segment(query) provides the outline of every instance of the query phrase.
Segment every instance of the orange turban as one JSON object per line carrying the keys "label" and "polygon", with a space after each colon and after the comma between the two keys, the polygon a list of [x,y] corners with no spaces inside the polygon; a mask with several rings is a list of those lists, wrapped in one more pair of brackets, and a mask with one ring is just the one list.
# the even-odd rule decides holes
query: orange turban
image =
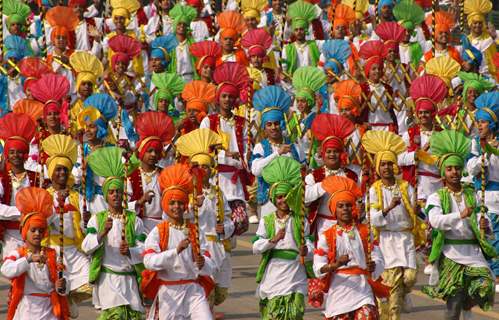
{"label": "orange turban", "polygon": [[358,219],[359,215],[359,210],[356,204],[357,199],[362,198],[362,192],[355,182],[349,178],[338,176],[330,176],[323,180],[321,184],[323,189],[331,195],[329,201],[329,208],[332,215],[335,220],[336,218],[336,207],[338,202],[348,202],[352,204],[352,214],[354,219]]}
{"label": "orange turban", "polygon": [[193,190],[192,176],[189,172],[189,167],[184,164],[176,164],[163,169],[160,175],[159,180],[160,187],[162,191],[162,199],[161,204],[163,211],[169,213],[169,205],[171,201],[179,201],[187,205],[189,199],[189,195]]}

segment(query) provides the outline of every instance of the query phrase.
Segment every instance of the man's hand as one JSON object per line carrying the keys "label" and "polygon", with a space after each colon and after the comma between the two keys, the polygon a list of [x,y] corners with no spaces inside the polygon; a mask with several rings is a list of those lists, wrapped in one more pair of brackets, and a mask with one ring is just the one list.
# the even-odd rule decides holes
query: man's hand
{"label": "man's hand", "polygon": [[285,235],[285,229],[283,228],[284,229],[280,229],[276,234],[270,241],[271,243],[275,244],[279,241],[283,239]]}
{"label": "man's hand", "polygon": [[29,262],[33,262],[38,263],[45,264],[47,259],[46,256],[39,253],[35,253],[33,254],[32,254]]}
{"label": "man's hand", "polygon": [[109,216],[105,223],[104,229],[99,235],[99,241],[108,234],[111,229],[112,229],[113,225],[113,219]]}
{"label": "man's hand", "polygon": [[144,206],[146,202],[147,203],[150,204],[155,196],[154,191],[152,190],[147,190],[143,195],[138,201],[138,202],[140,206]]}
{"label": "man's hand", "polygon": [[336,263],[338,264],[338,267],[345,266],[343,265],[349,264],[347,263],[351,260],[348,255],[343,255],[339,257]]}
{"label": "man's hand", "polygon": [[218,223],[216,226],[216,233],[219,234],[223,234],[221,235],[225,234],[224,225],[223,223]]}
{"label": "man's hand", "polygon": [[123,241],[120,246],[120,253],[123,255],[129,256],[130,255],[129,246],[127,242],[125,241]]}
{"label": "man's hand", "polygon": [[200,271],[204,266],[205,262],[205,259],[203,255],[198,255],[195,259],[196,266],[197,266]]}
{"label": "man's hand", "polygon": [[374,261],[371,261],[367,262],[367,270],[371,273],[375,271],[375,269],[376,265]]}
{"label": "man's hand", "polygon": [[60,278],[56,280],[56,291],[60,293],[65,293],[66,289],[66,280],[64,278]]}
{"label": "man's hand", "polygon": [[230,157],[236,160],[239,160],[240,159],[240,155],[239,152],[226,152],[226,157]]}
{"label": "man's hand", "polygon": [[301,256],[305,257],[308,253],[308,247],[306,245],[302,245],[300,248],[300,256]]}
{"label": "man's hand", "polygon": [[281,155],[291,152],[291,145],[287,144],[282,144],[284,145],[280,145],[278,151],[279,155]]}
{"label": "man's hand", "polygon": [[486,232],[487,234],[489,231],[489,222],[486,218],[482,216],[479,221],[480,229]]}
{"label": "man's hand", "polygon": [[466,207],[461,213],[460,215],[461,219],[466,219],[464,218],[470,217],[473,211],[473,209],[468,207]]}
{"label": "man's hand", "polygon": [[190,242],[191,241],[187,238],[186,238],[181,241],[180,242],[177,246],[177,254],[179,254],[189,246]]}

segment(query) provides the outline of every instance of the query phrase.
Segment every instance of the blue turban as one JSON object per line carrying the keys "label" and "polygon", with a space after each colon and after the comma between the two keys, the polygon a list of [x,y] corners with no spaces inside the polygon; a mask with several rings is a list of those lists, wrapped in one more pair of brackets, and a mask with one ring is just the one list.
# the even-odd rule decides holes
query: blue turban
{"label": "blue turban", "polygon": [[89,96],[84,102],[84,107],[93,107],[100,111],[102,118],[97,119],[94,123],[98,128],[97,134],[97,138],[102,139],[108,136],[108,122],[112,119],[117,115],[118,107],[116,102],[110,95],[103,93],[99,93]]}
{"label": "blue turban", "polygon": [[21,37],[13,35],[10,35],[5,38],[4,43],[4,47],[5,53],[4,55],[5,59],[12,59],[16,61],[19,61],[25,57],[32,55],[32,51],[27,41]]}
{"label": "blue turban", "polygon": [[322,50],[326,60],[323,68],[332,70],[335,74],[339,74],[343,65],[351,55],[351,49],[348,41],[344,40],[328,40],[323,44]]}
{"label": "blue turban", "polygon": [[158,37],[153,40],[151,44],[151,58],[160,58],[163,62],[163,66],[166,67],[170,58],[171,51],[175,49],[178,44],[178,40],[176,38],[175,34],[171,33],[170,34]]}
{"label": "blue turban", "polygon": [[480,66],[483,59],[483,56],[481,52],[475,47],[471,44],[468,38],[464,35],[461,37],[462,47],[462,52],[461,56],[463,60],[477,67],[479,67]]}
{"label": "blue turban", "polygon": [[378,9],[378,14],[381,14],[381,10],[384,5],[389,6],[393,8],[393,7],[395,4],[393,0],[380,0],[378,4],[378,6],[377,11]]}
{"label": "blue turban", "polygon": [[253,105],[256,110],[261,112],[261,127],[265,127],[265,123],[269,122],[280,121],[282,128],[284,123],[284,115],[288,110],[290,106],[291,102],[291,98],[281,87],[277,86],[267,86],[255,92],[253,96]]}
{"label": "blue turban", "polygon": [[489,122],[489,128],[494,132],[498,129],[499,107],[499,92],[496,91],[484,93],[478,97],[475,101],[475,105],[477,109],[475,113],[475,118],[477,121],[481,120]]}

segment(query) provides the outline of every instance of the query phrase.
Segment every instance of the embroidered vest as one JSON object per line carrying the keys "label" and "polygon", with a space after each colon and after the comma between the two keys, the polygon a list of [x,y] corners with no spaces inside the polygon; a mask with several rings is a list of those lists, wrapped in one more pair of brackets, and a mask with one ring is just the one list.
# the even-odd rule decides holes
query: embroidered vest
{"label": "embroidered vest", "polygon": [[[298,67],[298,55],[296,47],[293,42],[285,46],[287,61],[286,59],[288,73],[291,75],[295,72]],[[320,52],[315,41],[312,40],[307,41],[307,45],[309,49],[309,53],[311,57],[311,66],[316,66],[318,63],[320,55]]]}

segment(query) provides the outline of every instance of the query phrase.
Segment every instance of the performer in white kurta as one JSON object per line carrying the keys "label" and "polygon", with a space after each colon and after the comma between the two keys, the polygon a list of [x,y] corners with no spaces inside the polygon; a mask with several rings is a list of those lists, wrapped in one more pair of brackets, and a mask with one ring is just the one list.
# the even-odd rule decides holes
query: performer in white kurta
{"label": "performer in white kurta", "polygon": [[21,220],[21,231],[24,242],[22,246],[8,254],[1,267],[0,272],[11,281],[12,286],[9,295],[9,303],[6,319],[13,320],[36,319],[53,320],[66,319],[70,316],[66,313],[68,309],[66,296],[68,287],[63,273],[59,274],[55,250],[41,245],[43,236],[47,234],[47,217],[52,214],[52,197],[46,190],[35,187],[28,187],[19,192],[16,198],[16,204],[22,215]]}
{"label": "performer in white kurta", "polygon": [[153,305],[149,313],[148,319],[155,319],[156,312],[161,320],[193,319],[208,320],[213,319],[206,296],[209,292],[208,287],[204,287],[206,283],[212,282],[211,278],[205,276],[211,275],[216,268],[207,250],[204,234],[198,232],[198,227],[184,219],[189,199],[189,194],[193,191],[192,178],[187,167],[183,165],[178,164],[166,168],[162,171],[160,181],[164,192],[162,198],[162,207],[168,216],[167,220],[157,225],[146,238],[144,263],[148,273],[155,275],[153,280],[160,288],[155,292],[146,292],[146,296],[154,299]]}
{"label": "performer in white kurta", "polygon": [[497,255],[496,250],[488,241],[491,234],[490,221],[478,209],[479,204],[476,199],[474,189],[461,183],[462,173],[470,148],[470,140],[461,133],[450,130],[446,130],[433,135],[431,141],[431,152],[440,158],[438,162],[441,174],[445,182],[445,187],[439,190],[428,198],[426,209],[429,213],[429,220],[434,233],[432,248],[428,261],[437,265],[433,270],[430,280],[430,286],[423,287],[423,292],[434,298],[440,298],[446,301],[445,319],[459,319],[462,311],[464,319],[471,319],[471,307],[478,305],[484,310],[489,310],[494,302],[494,279],[486,259],[494,259]]}
{"label": "performer in white kurta", "polygon": [[[59,254],[63,249],[63,261],[68,278],[69,300],[71,308],[71,317],[78,317],[77,304],[91,297],[92,289],[89,285],[89,258],[82,252],[81,247],[84,236],[84,225],[79,208],[79,192],[69,189],[68,182],[71,176],[71,170],[77,158],[77,144],[69,135],[52,134],[42,142],[43,151],[49,156],[47,162],[48,174],[53,185],[46,190],[53,196],[53,214],[49,219],[49,235],[46,243]],[[61,225],[63,235],[61,240]]]}
{"label": "performer in white kurta", "polygon": [[147,235],[162,219],[163,211],[161,207],[161,191],[158,179],[160,170],[157,166],[162,154],[164,145],[170,142],[175,132],[173,120],[164,113],[155,111],[140,113],[135,122],[136,131],[139,137],[137,144],[136,153],[141,162],[139,168],[132,172],[129,179],[131,183],[133,194],[129,207],[134,209],[139,215],[143,221],[146,233]]}
{"label": "performer in white kurta", "polygon": [[410,312],[410,302],[407,295],[416,282],[416,242],[414,232],[420,229],[418,219],[414,211],[414,204],[413,189],[408,182],[395,178],[399,171],[397,163],[397,155],[405,150],[406,146],[401,137],[386,131],[369,131],[362,137],[362,143],[366,151],[375,155],[375,167],[377,175],[381,178],[374,183],[369,191],[369,203],[372,225],[378,228],[380,247],[385,263],[385,270],[383,274],[384,283],[392,288],[387,304],[382,305],[382,317],[388,319],[399,319],[405,299],[406,310]]}
{"label": "performer in white kurta", "polygon": [[29,143],[33,138],[35,133],[35,125],[31,118],[25,114],[21,114],[9,113],[0,119],[0,139],[5,140],[4,152],[4,156],[11,169],[0,173],[0,225],[4,228],[3,239],[3,257],[23,244],[19,228],[19,222],[20,212],[15,206],[17,193],[25,187],[34,186],[38,185],[35,172],[25,170],[25,164],[28,157]]}
{"label": "performer in white kurta", "polygon": [[133,319],[141,319],[144,310],[139,292],[138,274],[141,270],[143,254],[143,242],[145,238],[143,224],[140,218],[136,216],[135,212],[126,210],[122,207],[123,199],[123,186],[124,166],[122,162],[122,149],[115,147],[105,147],[94,151],[88,158],[88,162],[94,173],[106,178],[102,188],[104,196],[108,204],[108,209],[92,216],[87,225],[87,234],[82,244],[83,251],[92,256],[91,260],[89,280],[94,285],[93,294],[93,303],[96,308],[102,310],[101,317],[105,319],[113,317]]}
{"label": "performer in white kurta", "polygon": [[[371,287],[372,279],[378,279],[384,269],[384,260],[379,248],[371,243],[371,237],[368,225],[358,224],[359,216],[359,211],[355,201],[362,196],[362,192],[353,180],[344,177],[330,176],[323,181],[324,188],[334,195],[329,200],[327,204],[338,223],[332,226],[320,234],[314,257],[314,271],[316,276],[321,279],[323,286],[322,290],[326,293],[324,314],[327,319],[335,320],[352,319],[364,319],[369,320],[378,319],[378,310],[376,306],[375,293]],[[377,282],[378,287],[383,287]],[[370,245],[370,250],[366,247]]]}
{"label": "performer in white kurta", "polygon": [[202,194],[198,194],[199,216],[199,224],[200,232],[205,235],[207,242],[207,248],[210,254],[215,267],[213,278],[216,284],[214,289],[209,297],[210,307],[218,306],[224,302],[228,296],[228,291],[231,285],[232,272],[231,255],[232,244],[231,243],[231,238],[234,231],[234,224],[231,218],[231,210],[226,199],[223,194],[219,185],[218,173],[215,168],[213,148],[219,148],[222,144],[222,138],[212,130],[205,128],[194,130],[180,137],[176,143],[176,149],[182,155],[188,157],[193,172],[202,173],[203,178],[197,181],[199,189],[202,183]]}
{"label": "performer in white kurta", "polygon": [[253,246],[253,253],[263,255],[256,275],[257,287],[257,295],[260,299],[260,311],[262,319],[303,319],[305,306],[304,297],[307,292],[307,268],[311,274],[311,264],[313,245],[309,237],[309,225],[301,211],[301,204],[303,200],[303,184],[300,171],[301,164],[289,157],[282,156],[273,160],[262,172],[264,180],[270,184],[270,197],[278,210],[264,217],[260,221]]}

